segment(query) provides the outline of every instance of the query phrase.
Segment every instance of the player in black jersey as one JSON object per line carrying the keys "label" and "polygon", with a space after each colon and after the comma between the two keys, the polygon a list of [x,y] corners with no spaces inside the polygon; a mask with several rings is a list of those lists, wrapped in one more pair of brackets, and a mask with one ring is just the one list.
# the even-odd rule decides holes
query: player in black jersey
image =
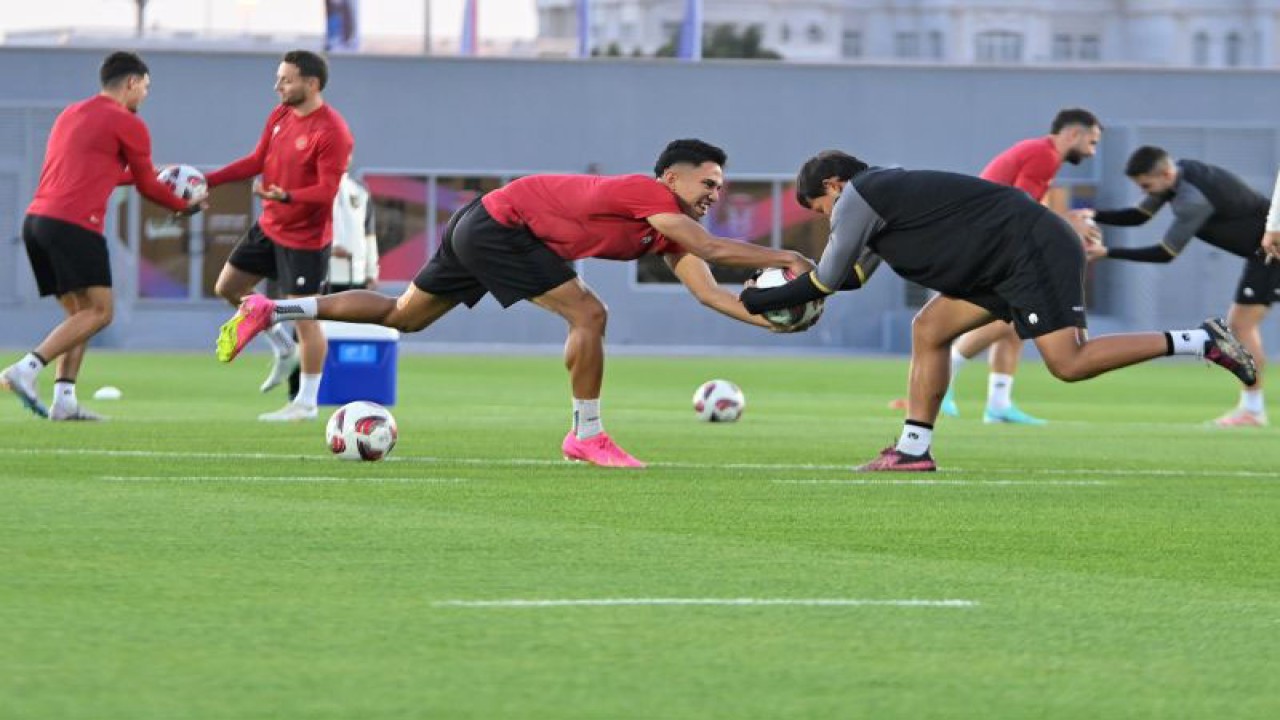
{"label": "player in black jersey", "polygon": [[1083,298],[1084,254],[1076,232],[1061,218],[1017,189],[954,173],[872,167],[845,152],[829,150],[807,160],[798,173],[796,191],[798,203],[830,219],[832,230],[817,269],[773,289],[746,288],[740,297],[748,310],[757,314],[863,286],[882,260],[904,278],[940,292],[913,319],[907,417],[899,442],[857,469],[863,471],[932,471],[937,468],[930,452],[932,432],[949,378],[950,345],[960,334],[998,319],[1012,322],[1020,337],[1033,340],[1052,375],[1068,382],[1088,379],[1108,371],[1166,355],[1197,355],[1222,366],[1247,383],[1254,382],[1254,360],[1220,320],[1208,320],[1197,329],[1113,335],[1087,339]]}
{"label": "player in black jersey", "polygon": [[1269,207],[1268,200],[1227,169],[1189,159],[1173,159],[1163,148],[1144,145],[1131,154],[1125,172],[1147,195],[1136,207],[1119,210],[1080,210],[1075,213],[1102,225],[1137,226],[1149,220],[1166,204],[1173,210],[1174,220],[1159,244],[1137,248],[1110,248],[1098,243],[1086,248],[1090,257],[1165,264],[1176,258],[1194,237],[1245,259],[1236,294],[1226,317],[1227,325],[1255,358],[1258,368],[1256,383],[1245,384],[1237,408],[1213,421],[1219,427],[1263,426],[1267,424],[1262,387],[1262,368],[1265,358],[1260,327],[1273,301],[1280,300],[1280,263],[1268,264],[1260,249]]}

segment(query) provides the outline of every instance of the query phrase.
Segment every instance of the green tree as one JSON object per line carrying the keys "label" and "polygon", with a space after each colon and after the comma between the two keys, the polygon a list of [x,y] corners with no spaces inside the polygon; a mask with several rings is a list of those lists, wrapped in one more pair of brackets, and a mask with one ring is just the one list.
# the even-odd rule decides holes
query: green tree
{"label": "green tree", "polygon": [[[731,24],[718,24],[710,27],[710,32],[704,34],[702,52],[704,58],[778,59],[783,58],[780,54],[763,46],[763,37],[761,28],[756,25],[749,26],[740,32],[737,27]],[[679,39],[678,29],[671,39],[654,53],[656,57],[675,57]]]}

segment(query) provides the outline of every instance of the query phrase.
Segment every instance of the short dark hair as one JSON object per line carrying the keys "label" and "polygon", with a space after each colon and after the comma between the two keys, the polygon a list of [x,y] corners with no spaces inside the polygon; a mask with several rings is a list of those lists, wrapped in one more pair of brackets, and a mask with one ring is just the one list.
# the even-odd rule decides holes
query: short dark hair
{"label": "short dark hair", "polygon": [[659,177],[673,165],[682,164],[691,164],[695,166],[699,166],[707,162],[712,162],[724,168],[727,161],[727,154],[720,148],[698,139],[678,139],[670,142],[659,155],[654,167],[655,177]]}
{"label": "short dark hair", "polygon": [[809,208],[812,200],[825,195],[824,180],[834,177],[843,181],[848,180],[868,167],[866,163],[853,156],[838,150],[825,150],[810,158],[801,166],[796,179],[796,200],[802,207]]}
{"label": "short dark hair", "polygon": [[317,79],[321,91],[327,86],[328,73],[327,62],[319,55],[313,52],[305,50],[294,50],[286,53],[283,58],[283,62],[295,65],[299,70],[300,75],[305,78],[310,77]]}
{"label": "short dark hair", "polygon": [[135,52],[117,51],[108,55],[103,61],[100,67],[100,82],[103,89],[116,85],[130,76],[144,76],[149,75],[149,68]]}
{"label": "short dark hair", "polygon": [[1170,161],[1170,154],[1162,148],[1154,146],[1141,146],[1132,153],[1128,159],[1125,169],[1126,176],[1131,178],[1151,173],[1159,166]]}
{"label": "short dark hair", "polygon": [[1051,134],[1056,134],[1068,126],[1076,125],[1088,128],[1095,127],[1104,128],[1095,115],[1089,111],[1081,108],[1067,108],[1058,112],[1051,125]]}

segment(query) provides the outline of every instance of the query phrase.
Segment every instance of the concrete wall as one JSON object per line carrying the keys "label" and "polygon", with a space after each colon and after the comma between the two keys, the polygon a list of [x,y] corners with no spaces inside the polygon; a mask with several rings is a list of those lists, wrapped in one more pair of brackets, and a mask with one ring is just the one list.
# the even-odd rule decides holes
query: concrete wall
{"label": "concrete wall", "polygon": [[[1103,156],[1071,177],[1101,177],[1099,200],[1104,206],[1130,202],[1138,197],[1119,171],[1134,146],[1158,139],[1174,151],[1234,168],[1267,193],[1279,155],[1273,121],[1280,116],[1277,74],[1263,71],[1207,71],[837,66],[741,62],[529,61],[356,57],[334,57],[327,98],[347,119],[357,139],[358,163],[363,168],[489,172],[580,171],[593,164],[605,173],[647,172],[658,150],[673,137],[699,136],[724,146],[730,153],[729,173],[789,178],[801,160],[824,147],[841,147],[874,163],[977,172],[990,157],[1020,138],[1044,133],[1056,110],[1079,104],[1096,111],[1108,127]],[[611,307],[610,343],[615,346],[692,345],[873,351],[904,349],[909,316],[901,281],[884,271],[863,291],[833,299],[823,320],[810,334],[784,337],[757,331],[705,311],[679,289],[636,286],[628,264],[588,261],[581,272]],[[152,129],[156,157],[215,167],[249,152],[275,99],[272,86],[277,56],[152,52],[145,56],[153,72],[152,94],[142,113]],[[47,127],[58,107],[95,92],[100,50],[0,50],[0,224],[12,238],[37,177]],[[1094,329],[1185,325],[1227,308],[1240,262],[1200,246],[1171,265],[1154,268],[1114,262],[1098,269],[1096,285],[1108,312],[1094,316]],[[133,302],[123,285],[117,323],[102,342],[127,347],[206,347],[227,310],[216,303]],[[475,310],[458,312],[408,342],[559,344],[564,334],[559,320],[531,306],[502,311],[487,301]],[[57,318],[52,302],[35,300],[21,246],[6,242],[0,245],[0,344],[26,348]],[[1169,220],[1161,217],[1145,228],[1109,236],[1120,243],[1154,243]]]}

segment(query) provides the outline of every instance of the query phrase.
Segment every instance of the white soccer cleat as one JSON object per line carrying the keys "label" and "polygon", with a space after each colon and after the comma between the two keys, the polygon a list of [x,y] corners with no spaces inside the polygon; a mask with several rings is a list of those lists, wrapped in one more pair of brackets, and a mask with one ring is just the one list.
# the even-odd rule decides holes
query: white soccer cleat
{"label": "white soccer cleat", "polygon": [[1213,426],[1221,428],[1248,427],[1266,427],[1269,423],[1265,413],[1256,413],[1243,408],[1238,408],[1212,421]]}
{"label": "white soccer cleat", "polygon": [[69,405],[54,403],[51,407],[49,413],[49,420],[54,421],[87,421],[94,422],[107,420],[108,418],[77,405]]}
{"label": "white soccer cleat", "polygon": [[318,408],[314,405],[307,405],[291,401],[279,410],[258,415],[259,420],[265,422],[295,422],[313,420],[317,418]]}
{"label": "white soccer cleat", "polygon": [[0,372],[0,387],[11,391],[29,411],[42,418],[48,418],[48,410],[39,400],[36,387],[34,375],[23,373],[18,366],[13,365]]}
{"label": "white soccer cleat", "polygon": [[296,344],[288,354],[274,357],[272,367],[269,375],[260,386],[260,391],[264,393],[268,392],[287,380],[294,370],[298,368],[300,363],[300,353]]}

